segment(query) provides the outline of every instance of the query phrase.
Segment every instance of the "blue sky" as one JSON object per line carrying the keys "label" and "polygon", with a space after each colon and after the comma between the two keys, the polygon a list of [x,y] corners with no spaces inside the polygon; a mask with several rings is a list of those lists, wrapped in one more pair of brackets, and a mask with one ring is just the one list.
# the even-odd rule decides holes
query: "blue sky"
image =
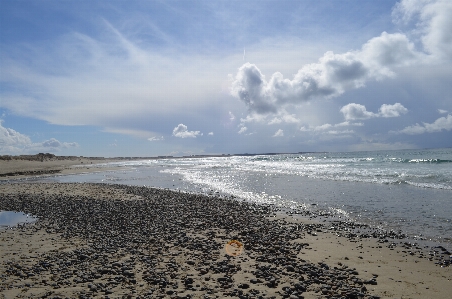
{"label": "blue sky", "polygon": [[316,151],[347,151],[414,148],[452,147],[452,4],[449,0],[383,1],[0,1],[0,154],[22,154],[50,152],[60,155],[106,156],[138,156]]}

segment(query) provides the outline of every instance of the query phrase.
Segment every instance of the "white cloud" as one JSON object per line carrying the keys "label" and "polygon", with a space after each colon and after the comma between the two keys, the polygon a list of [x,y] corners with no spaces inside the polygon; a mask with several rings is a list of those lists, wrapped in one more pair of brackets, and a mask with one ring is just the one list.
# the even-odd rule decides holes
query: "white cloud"
{"label": "white cloud", "polygon": [[61,142],[54,138],[52,138],[50,139],[45,141],[41,143],[34,143],[33,146],[41,146],[45,148],[52,148],[56,149],[63,148],[78,147],[78,144],[75,142],[69,143],[65,142]]}
{"label": "white cloud", "polygon": [[[347,121],[333,125],[328,123],[322,125],[316,126],[307,126],[309,127],[302,126],[299,131],[306,132],[315,132],[324,131],[333,128],[345,127],[350,126],[363,126],[363,123],[353,123]],[[355,131],[351,130],[335,131],[333,130],[328,132],[333,132],[332,134],[334,134],[334,132],[340,132],[352,133]]]}
{"label": "white cloud", "polygon": [[435,58],[452,58],[452,49],[451,45],[452,37],[452,13],[452,2],[449,0],[438,0],[434,1],[430,0],[403,0],[395,5],[393,12],[394,22],[406,24],[410,21],[414,21],[417,26],[416,35],[420,36],[421,41],[425,50]]}
{"label": "white cloud", "polygon": [[[29,64],[15,59],[16,55],[5,53],[0,74],[0,83],[18,88],[5,89],[0,92],[1,99],[0,106],[18,115],[44,120],[52,124],[73,125],[93,125],[130,134],[135,132],[121,124],[134,122],[137,118],[146,117],[156,118],[162,115],[171,116],[180,111],[191,111],[201,107],[218,105],[217,100],[212,101],[212,95],[218,94],[218,87],[224,79],[224,72],[226,61],[218,61],[214,55],[203,57],[180,54],[174,57],[132,40],[107,23],[106,27],[100,28],[104,34],[98,38],[75,32],[68,33],[58,39],[46,41],[47,49],[34,44],[27,47],[18,46],[23,51],[22,56],[33,57],[33,63]],[[147,132],[141,138],[146,139],[151,135]],[[205,63],[209,60],[215,60],[215,63]]]}
{"label": "white cloud", "polygon": [[238,132],[238,134],[241,134],[246,132],[247,131],[247,127],[243,126],[243,128],[242,126]]}
{"label": "white cloud", "polygon": [[276,117],[271,120],[270,121],[268,124],[271,125],[276,124],[280,124],[282,122],[281,118]]}
{"label": "white cloud", "polygon": [[340,131],[336,130],[331,130],[327,132],[328,134],[335,135],[351,134],[355,133],[354,132],[353,130],[344,130]]}
{"label": "white cloud", "polygon": [[391,117],[397,117],[405,113],[408,111],[404,106],[399,103],[395,103],[394,105],[384,104],[379,108],[379,112],[375,113],[368,111],[364,105],[353,103],[349,103],[341,108],[340,111],[344,116],[345,120],[363,120],[371,118],[380,117],[388,118]]}
{"label": "white cloud", "polygon": [[313,127],[313,130],[316,131],[320,131],[329,129],[333,126],[332,125],[327,123],[319,126]]}
{"label": "white cloud", "polygon": [[449,112],[447,110],[439,109],[438,108],[438,112],[441,114],[445,114]]}
{"label": "white cloud", "polygon": [[[361,49],[338,54],[328,51],[315,63],[302,66],[292,80],[284,78],[281,73],[275,72],[268,81],[255,64],[246,63],[239,68],[231,87],[231,94],[238,98],[246,104],[250,112],[262,114],[275,114],[286,105],[298,105],[304,102],[317,99],[326,99],[336,97],[348,90],[363,87],[369,80],[380,80],[395,75],[396,68],[416,64],[421,65],[428,61],[452,58],[452,0],[403,0],[393,9],[393,17],[395,22],[402,23],[414,19],[417,25],[417,33],[424,47],[425,52],[416,51],[414,44],[407,35],[400,33],[390,33],[384,32],[379,36],[372,38],[362,45]],[[370,116],[362,113],[362,119]]]}
{"label": "white cloud", "polygon": [[394,133],[402,133],[406,134],[413,135],[428,133],[440,132],[443,130],[449,131],[452,130],[452,115],[450,114],[449,114],[445,117],[443,117],[439,118],[432,123],[424,123],[421,125],[417,123],[414,125],[406,127],[405,128],[401,130],[396,132],[391,132]]}
{"label": "white cloud", "polygon": [[102,130],[105,132],[114,133],[127,135],[132,136],[139,138],[148,139],[148,136],[152,135],[156,135],[156,133],[151,131],[145,130],[134,129],[118,128],[107,127]]}
{"label": "white cloud", "polygon": [[283,122],[288,123],[295,124],[300,122],[299,118],[298,120],[296,116],[297,115],[284,113],[282,115],[278,117],[275,117],[267,123],[270,125],[275,124],[279,124]]}
{"label": "white cloud", "polygon": [[230,110],[229,112],[229,118],[231,122],[235,120],[235,116]]}
{"label": "white cloud", "polygon": [[208,134],[209,136],[213,136],[215,134],[213,132],[209,132]]}
{"label": "white cloud", "polygon": [[14,154],[35,153],[39,151],[53,152],[80,146],[75,142],[61,142],[54,138],[51,138],[42,142],[34,143],[31,140],[28,136],[20,133],[10,128],[6,128],[2,126],[2,121],[0,119],[0,154]]}
{"label": "white cloud", "polygon": [[341,108],[339,112],[343,113],[345,119],[347,120],[366,119],[370,118],[375,117],[375,114],[366,110],[366,108],[364,105],[353,103],[349,103]]}
{"label": "white cloud", "polygon": [[12,129],[3,127],[2,122],[0,119],[0,148],[10,146],[15,147],[19,147],[28,145],[32,143],[29,137],[16,131]]}
{"label": "white cloud", "polygon": [[348,121],[344,121],[346,122],[339,123],[334,125],[334,127],[338,127],[353,126],[362,126],[365,124],[361,123],[351,123]]}
{"label": "white cloud", "polygon": [[271,137],[283,137],[284,135],[284,131],[281,129],[280,129]]}
{"label": "white cloud", "polygon": [[154,136],[149,138],[148,137],[148,141],[159,141],[164,140],[164,137],[163,136],[159,137]]}
{"label": "white cloud", "polygon": [[408,112],[408,111],[404,106],[399,103],[395,103],[394,105],[384,104],[380,107],[378,115],[380,117],[388,118],[391,117],[398,117],[402,114],[404,114]]}
{"label": "white cloud", "polygon": [[284,79],[282,74],[278,72],[274,73],[268,81],[255,64],[246,63],[240,67],[231,87],[231,94],[241,100],[247,105],[250,112],[261,114],[276,114],[285,106],[290,104],[297,105],[310,100],[322,98],[330,98],[338,96],[348,90],[363,87],[368,80],[378,80],[395,75],[392,69],[396,67],[409,65],[418,60],[421,54],[416,52],[413,45],[405,35],[399,33],[391,34],[384,32],[380,36],[371,39],[358,51],[352,51],[341,54],[335,54],[331,51],[324,54],[317,63],[308,64],[301,68],[292,80]]}
{"label": "white cloud", "polygon": [[173,136],[181,138],[196,138],[196,136],[202,136],[202,132],[201,134],[200,131],[188,131],[188,127],[187,126],[183,124],[179,124],[178,126],[173,129]]}
{"label": "white cloud", "polygon": [[[58,37],[39,42],[32,41],[25,46],[14,43],[4,49],[0,77],[1,84],[7,87],[0,92],[0,106],[9,113],[41,120],[53,124],[76,125],[91,125],[109,132],[115,132],[154,141],[161,135],[168,136],[161,129],[182,121],[190,124],[191,129],[223,135],[231,131],[246,135],[250,132],[266,131],[258,136],[272,136],[278,128],[284,129],[285,136],[292,136],[292,131],[304,125],[296,134],[303,135],[301,131],[312,132],[311,136],[324,136],[354,130],[361,135],[387,133],[386,126],[356,129],[350,124],[375,117],[394,117],[406,114],[406,108],[380,104],[399,102],[409,108],[412,120],[397,129],[426,120],[433,122],[436,118],[447,115],[447,111],[429,118],[415,118],[427,106],[452,110],[448,106],[447,89],[442,85],[450,76],[450,62],[433,66],[427,56],[448,57],[444,53],[450,52],[450,18],[448,13],[451,1],[412,1],[400,0],[400,7],[394,10],[403,14],[406,20],[418,23],[416,31],[411,31],[413,23],[405,30],[399,25],[400,33],[380,33],[389,27],[380,22],[370,22],[366,32],[375,32],[376,26],[385,25],[377,34],[362,39],[364,33],[355,30],[356,22],[347,23],[353,31],[339,32],[327,30],[313,39],[305,35],[299,39],[299,34],[293,31],[265,30],[247,40],[247,59],[256,64],[243,64],[241,51],[236,55],[233,48],[226,47],[217,52],[202,44],[203,51],[192,51],[190,39],[175,39],[176,47],[160,44],[142,34],[141,25],[134,28],[124,26],[127,16],[114,24],[121,32],[109,25],[103,28],[92,28],[89,33],[67,32]],[[248,148],[275,147],[273,138],[256,143],[258,137],[242,142],[224,148],[223,142],[234,143],[227,139],[203,138],[192,139],[201,148],[215,139],[215,151],[225,150],[241,152],[245,147],[249,153],[254,151]],[[359,103],[357,110],[338,115],[337,110],[347,103]],[[165,153],[175,150],[172,142],[157,142]],[[181,138],[198,137],[187,130],[175,133]],[[319,142],[311,148],[320,149],[326,145]],[[279,147],[294,147],[295,142],[290,142]],[[216,40],[206,36],[215,49]],[[170,36],[175,32],[169,26],[166,33]],[[278,40],[296,40],[282,45]],[[324,31],[321,23],[311,25]],[[335,98],[340,104],[324,101]],[[226,77],[227,73],[232,73],[230,83]],[[241,100],[231,100],[231,93]],[[341,128],[335,123],[345,120]],[[290,53],[290,59],[280,59]],[[369,89],[356,90],[366,85]],[[243,136],[234,135],[244,141]],[[250,113],[243,113],[247,107]]]}
{"label": "white cloud", "polygon": [[241,118],[240,121],[240,125],[244,126],[243,125],[243,124],[248,123],[255,122],[259,123],[260,122],[264,122],[267,118],[267,116],[258,114],[256,113],[250,113],[252,114],[248,114],[245,118]]}

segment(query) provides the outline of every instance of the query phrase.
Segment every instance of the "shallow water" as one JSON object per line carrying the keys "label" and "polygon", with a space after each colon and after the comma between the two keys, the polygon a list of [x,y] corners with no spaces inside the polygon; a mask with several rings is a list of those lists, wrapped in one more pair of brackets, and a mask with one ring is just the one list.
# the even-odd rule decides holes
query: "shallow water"
{"label": "shallow water", "polygon": [[314,211],[324,211],[330,215],[367,223],[385,229],[401,230],[412,237],[443,242],[452,242],[452,149],[437,149],[417,151],[389,151],[346,153],[311,153],[292,155],[239,156],[204,158],[190,158],[132,161],[113,163],[124,167],[120,171],[50,177],[40,180],[62,182],[76,182],[109,183],[145,186],[174,189],[192,192],[232,195],[238,198],[254,202],[272,204],[283,207],[296,207]]}
{"label": "shallow water", "polygon": [[0,229],[18,225],[19,224],[36,222],[37,218],[31,215],[20,212],[12,211],[0,211]]}

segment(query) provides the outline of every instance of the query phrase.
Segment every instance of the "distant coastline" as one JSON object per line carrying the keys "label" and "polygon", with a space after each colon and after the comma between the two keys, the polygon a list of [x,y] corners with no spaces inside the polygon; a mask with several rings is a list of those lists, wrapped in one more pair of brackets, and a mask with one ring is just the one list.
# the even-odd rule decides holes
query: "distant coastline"
{"label": "distant coastline", "polygon": [[114,162],[146,160],[171,159],[196,158],[222,157],[245,156],[271,155],[288,154],[304,154],[309,152],[301,152],[297,153],[257,153],[251,154],[247,153],[241,154],[213,154],[199,155],[177,156],[163,156],[141,157],[95,157],[73,156],[59,156],[48,153],[41,153],[33,155],[0,155],[0,180],[5,180],[32,177],[44,175],[63,174],[73,174],[85,172],[90,172],[114,170],[120,166],[102,167],[97,167],[94,165]]}
{"label": "distant coastline", "polygon": [[[45,153],[40,153],[35,155],[17,155],[19,156],[6,155],[0,156],[0,180],[5,180],[32,177],[44,175],[61,174],[72,174],[74,173],[101,171],[101,168],[94,165],[98,164],[126,160],[123,158],[85,157],[69,156],[57,156],[53,154]],[[109,168],[105,168],[104,166],[103,170],[112,170]],[[88,165],[91,167],[84,167]]]}
{"label": "distant coastline", "polygon": [[155,159],[180,158],[194,158],[198,157],[202,158],[207,157],[216,157],[239,156],[246,156],[269,155],[294,154],[320,153],[311,151],[309,152],[278,153],[274,152],[268,153],[250,153],[228,154],[200,154],[194,155],[174,156],[170,155],[166,156],[160,156],[128,157],[95,157],[73,156],[58,156],[53,154],[47,153],[41,153],[33,155],[0,155],[0,160],[6,161],[15,160],[37,161],[62,160],[78,160],[82,159],[95,160],[132,160]]}
{"label": "distant coastline", "polygon": [[[80,172],[72,166],[81,165],[126,161],[169,159],[198,158],[221,157],[246,156],[271,155],[290,154],[305,154],[310,152],[300,152],[296,153],[263,153],[223,154],[215,154],[176,156],[162,156],[140,157],[95,157],[73,156],[59,156],[48,153],[41,153],[33,155],[0,155],[0,179],[19,177],[37,176],[42,175],[75,173]],[[90,170],[92,168],[84,170]]]}

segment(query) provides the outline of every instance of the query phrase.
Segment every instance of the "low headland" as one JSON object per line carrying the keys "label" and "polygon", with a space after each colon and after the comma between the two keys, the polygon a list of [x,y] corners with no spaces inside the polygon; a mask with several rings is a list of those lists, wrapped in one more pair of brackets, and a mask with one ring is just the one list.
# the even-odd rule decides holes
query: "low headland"
{"label": "low headland", "polygon": [[[356,223],[335,219],[329,221],[303,210],[282,210],[272,205],[258,205],[229,198],[126,185],[76,183],[38,183],[11,180],[0,183],[0,210],[19,211],[38,216],[39,220],[34,223],[17,225],[0,231],[0,298],[335,298],[447,298],[452,292],[452,270],[449,251],[443,247],[426,248],[406,241],[401,233],[380,231]],[[226,250],[226,244],[236,239],[243,247],[240,255],[235,256]],[[78,160],[70,165],[81,165]],[[97,171],[90,168],[84,171]]]}

